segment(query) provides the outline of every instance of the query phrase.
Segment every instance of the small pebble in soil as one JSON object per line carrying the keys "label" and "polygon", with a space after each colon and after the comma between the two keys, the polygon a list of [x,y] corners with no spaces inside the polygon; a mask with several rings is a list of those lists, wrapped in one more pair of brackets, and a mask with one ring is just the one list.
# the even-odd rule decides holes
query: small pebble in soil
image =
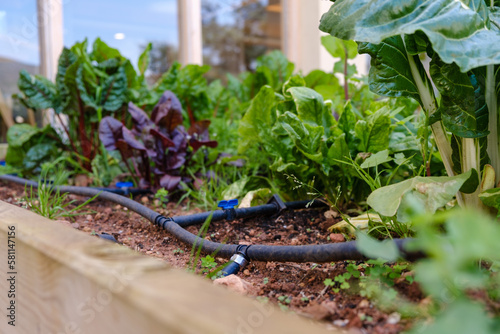
{"label": "small pebble in soil", "polygon": [[337,319],[339,320],[334,320],[333,323],[335,326],[341,327],[345,327],[349,322],[349,320],[347,319]]}
{"label": "small pebble in soil", "polygon": [[338,242],[344,242],[345,240],[344,236],[342,234],[338,233],[332,233],[328,236],[330,237],[330,241],[335,243]]}
{"label": "small pebble in soil", "polygon": [[364,299],[358,304],[359,309],[360,308],[365,308],[370,306],[370,304],[368,300]]}
{"label": "small pebble in soil", "polygon": [[394,312],[390,314],[387,319],[387,323],[393,325],[399,323],[400,319],[401,321],[401,316],[398,312]]}

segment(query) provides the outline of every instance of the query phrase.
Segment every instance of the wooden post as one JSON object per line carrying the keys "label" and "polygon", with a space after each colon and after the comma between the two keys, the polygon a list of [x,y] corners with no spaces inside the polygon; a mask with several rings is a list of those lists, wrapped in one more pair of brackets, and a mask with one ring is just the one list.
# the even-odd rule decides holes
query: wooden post
{"label": "wooden post", "polygon": [[[207,280],[184,271],[172,268],[160,260],[147,257],[117,244],[97,238],[42,217],[21,208],[0,201],[0,306],[1,312],[0,333],[78,334],[95,333],[117,334],[138,333],[302,333],[335,333],[311,321],[281,312],[278,308],[236,294],[212,284]],[[8,324],[8,308],[14,300],[15,308],[15,327]],[[7,262],[9,249],[15,256],[15,264],[10,269]],[[9,296],[8,290],[14,288],[15,297]],[[9,233],[12,241],[7,242]]]}
{"label": "wooden post", "polygon": [[203,65],[202,46],[202,34],[201,11],[201,0],[177,0],[178,8],[178,18],[179,40],[179,62],[184,65],[191,64]]}
{"label": "wooden post", "polygon": [[37,9],[38,25],[40,52],[40,74],[53,81],[54,81],[57,71],[58,58],[63,48],[63,27],[62,0],[37,0]]}
{"label": "wooden post", "polygon": [[[38,25],[40,56],[40,74],[45,77],[54,82],[57,73],[58,63],[58,59],[63,49],[63,25],[62,0],[37,0],[37,11]],[[53,109],[43,110],[42,122],[44,125],[55,122]]]}

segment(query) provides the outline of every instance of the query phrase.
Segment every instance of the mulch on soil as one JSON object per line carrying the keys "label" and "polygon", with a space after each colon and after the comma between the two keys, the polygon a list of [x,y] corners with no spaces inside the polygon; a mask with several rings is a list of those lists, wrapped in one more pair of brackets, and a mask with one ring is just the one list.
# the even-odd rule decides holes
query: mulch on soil
{"label": "mulch on soil", "polygon": [[[348,290],[340,290],[337,294],[323,283],[326,278],[332,278],[345,272],[347,262],[326,263],[322,264],[310,263],[291,263],[259,262],[253,261],[237,276],[250,284],[245,293],[254,298],[279,305],[286,312],[293,312],[324,322],[326,326],[333,326],[347,329],[353,333],[398,333],[409,328],[412,320],[404,319],[394,310],[381,310],[370,301]],[[86,209],[93,212],[71,218],[61,218],[59,222],[73,227],[96,237],[102,233],[112,234],[122,244],[134,250],[160,259],[177,268],[186,268],[191,258],[191,248],[178,241],[166,232],[128,209],[112,203],[101,201],[93,201]],[[324,214],[325,209],[288,211],[277,217],[262,217],[225,222],[216,222],[211,224],[205,238],[213,241],[237,244],[298,245],[343,242],[344,238],[341,234],[331,234],[326,229],[335,222],[331,218],[327,219]],[[162,208],[150,195],[134,198],[166,216],[178,216],[201,212],[201,210],[171,203]],[[0,200],[21,206],[24,187],[11,183],[0,182]],[[409,283],[402,279],[395,287],[407,299],[417,303],[425,301],[417,283]],[[69,198],[81,203],[86,199],[70,194]],[[192,226],[187,229],[193,233],[198,234],[198,227]],[[217,263],[222,264],[228,261],[215,256]]]}

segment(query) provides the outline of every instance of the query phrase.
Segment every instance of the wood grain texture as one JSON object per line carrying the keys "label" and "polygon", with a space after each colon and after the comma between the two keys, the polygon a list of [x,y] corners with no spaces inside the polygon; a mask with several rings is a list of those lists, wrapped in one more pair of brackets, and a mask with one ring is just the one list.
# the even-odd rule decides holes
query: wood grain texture
{"label": "wood grain texture", "polygon": [[[159,260],[144,256],[117,244],[91,237],[84,233],[54,222],[23,209],[0,201],[0,306],[1,312],[0,333],[54,334],[143,333],[147,334],[162,333],[242,333],[334,333],[324,327],[297,316],[284,314],[279,309],[233,293],[221,287],[214,286],[207,280],[170,267]],[[7,254],[7,232],[10,225],[16,225],[17,288],[16,303],[17,308],[16,327],[9,326],[5,316],[8,303],[6,290]]]}

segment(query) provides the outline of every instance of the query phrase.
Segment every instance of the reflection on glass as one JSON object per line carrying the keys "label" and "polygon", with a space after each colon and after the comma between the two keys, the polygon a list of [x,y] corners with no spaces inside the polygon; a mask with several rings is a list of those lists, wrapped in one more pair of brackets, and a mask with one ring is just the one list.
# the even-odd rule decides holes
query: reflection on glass
{"label": "reflection on glass", "polygon": [[229,72],[235,74],[255,68],[255,59],[269,51],[281,48],[281,9],[280,0],[227,0],[223,1],[211,0],[202,0],[203,49],[204,63],[213,66],[209,76],[216,78],[223,78],[225,73]]}
{"label": "reflection on glass", "polygon": [[23,69],[33,74],[39,73],[39,50],[37,24],[37,14],[36,1],[30,0],[17,0],[15,1],[2,1],[0,8],[0,112],[2,116],[0,130],[0,140],[5,141],[6,124],[10,125],[14,123],[14,120],[21,123],[27,120],[27,110],[13,101],[11,96],[18,92],[17,83],[19,76],[19,72]]}
{"label": "reflection on glass", "polygon": [[63,3],[64,21],[64,45],[68,47],[87,38],[90,46],[98,36],[111,47],[118,49],[123,56],[129,59],[136,66],[139,56],[149,42],[153,42],[152,59],[148,75],[156,75],[163,73],[177,57],[178,36],[177,21],[177,0],[143,0],[139,1],[133,0],[88,0],[84,1],[68,1]]}

